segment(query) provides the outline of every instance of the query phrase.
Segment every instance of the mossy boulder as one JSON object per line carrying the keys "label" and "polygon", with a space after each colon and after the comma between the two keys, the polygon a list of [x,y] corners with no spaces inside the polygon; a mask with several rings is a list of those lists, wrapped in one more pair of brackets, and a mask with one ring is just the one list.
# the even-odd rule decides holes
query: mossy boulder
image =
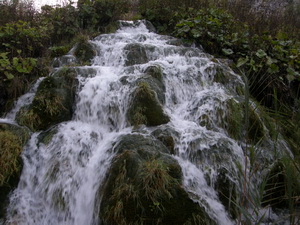
{"label": "mossy boulder", "polygon": [[235,75],[233,71],[229,68],[231,67],[225,65],[224,60],[218,59],[212,59],[217,63],[214,63],[209,66],[205,69],[205,71],[212,79],[212,81],[223,85],[235,95],[244,95],[245,93],[245,89],[244,84],[239,76]]}
{"label": "mossy boulder", "polygon": [[20,127],[16,125],[8,124],[4,123],[0,123],[0,218],[4,218],[7,204],[8,204],[9,193],[18,185],[21,172],[22,168],[22,164],[21,153],[24,146],[30,137],[30,133],[28,129]]}
{"label": "mossy boulder", "polygon": [[145,73],[156,79],[160,82],[162,82],[163,73],[161,67],[158,65],[152,65],[150,66],[145,69]]}
{"label": "mossy boulder", "polygon": [[71,68],[62,68],[55,74],[44,79],[39,86],[33,101],[31,105],[21,108],[16,117],[17,122],[21,125],[27,126],[29,128],[34,131],[41,130],[45,130],[54,125],[61,122],[69,120],[72,118],[73,110],[73,105],[75,98],[75,94],[77,85],[76,74],[75,70]]}
{"label": "mossy boulder", "polygon": [[38,137],[38,142],[39,140],[38,144],[41,144],[48,145],[51,141],[55,134],[57,134],[58,130],[58,126],[54,126],[47,130],[40,133]]}
{"label": "mossy boulder", "polygon": [[144,124],[148,126],[155,126],[167,123],[169,122],[169,117],[164,113],[162,105],[157,98],[158,94],[150,87],[149,82],[143,81],[138,82],[137,88],[132,94],[130,105],[127,113],[127,117],[130,124],[136,126],[140,124]]}
{"label": "mossy boulder", "polygon": [[176,138],[178,135],[178,133],[170,128],[166,127],[168,128],[161,128],[157,129],[150,134],[153,135],[155,137],[165,145],[169,151],[169,154],[171,154],[175,155],[175,142],[174,137]]}
{"label": "mossy boulder", "polygon": [[148,59],[145,46],[138,43],[133,43],[125,46],[124,50],[126,54],[125,66],[131,66],[137,64],[143,64],[148,62]]}
{"label": "mossy boulder", "polygon": [[114,148],[117,153],[113,161],[103,188],[100,193],[102,193],[102,204],[100,208],[100,216],[102,224],[143,224],[147,225],[158,224],[170,225],[177,224],[215,224],[198,204],[191,200],[181,185],[182,179],[181,169],[176,160],[164,153],[168,151],[161,143],[150,136],[146,137],[141,135],[127,135],[122,137],[120,141]]}
{"label": "mossy boulder", "polygon": [[[245,103],[237,100],[233,98],[227,100],[226,105],[227,110],[224,123],[222,125],[227,131],[230,136],[235,139],[239,140],[245,136],[251,143],[256,143],[262,140],[266,134],[263,122],[263,119],[260,118],[260,114],[257,113],[253,105],[249,104],[250,105],[246,108]],[[245,129],[246,121],[248,125],[247,129],[245,134]],[[246,111],[247,109],[247,119],[246,116]]]}
{"label": "mossy boulder", "polygon": [[52,63],[52,67],[57,68],[65,66],[74,66],[80,64],[79,60],[74,56],[72,55],[63,55],[65,56],[58,57],[53,59]]}
{"label": "mossy boulder", "polygon": [[237,205],[239,201],[241,192],[238,180],[239,172],[236,166],[242,160],[242,156],[237,153],[238,149],[234,149],[238,146],[234,146],[234,142],[229,139],[224,137],[222,138],[215,139],[211,137],[204,134],[203,136],[196,139],[189,143],[190,148],[187,152],[191,161],[195,164],[203,168],[204,173],[205,177],[207,183],[213,187],[216,191],[221,202],[224,206],[230,216],[234,219],[237,217],[238,210]]}
{"label": "mossy boulder", "polygon": [[151,53],[155,52],[155,51],[157,47],[156,47],[152,45],[144,45],[137,43],[131,43],[133,44],[128,44],[124,47],[125,57],[125,66],[132,66],[138,64],[142,64],[146,63],[150,60],[156,59],[154,58],[156,57],[152,54]]}
{"label": "mossy boulder", "polygon": [[75,47],[74,54],[75,57],[79,60],[80,64],[86,65],[90,65],[91,64],[91,60],[95,57],[96,53],[96,51],[94,47],[91,43],[89,43],[87,38],[81,38]]}

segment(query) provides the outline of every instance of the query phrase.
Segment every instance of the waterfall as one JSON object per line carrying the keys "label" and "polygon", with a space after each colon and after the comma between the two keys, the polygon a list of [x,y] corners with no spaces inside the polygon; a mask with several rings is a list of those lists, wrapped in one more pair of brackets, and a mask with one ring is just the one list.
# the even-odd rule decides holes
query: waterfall
{"label": "waterfall", "polygon": [[[95,216],[95,211],[99,210],[101,199],[96,199],[97,193],[101,188],[115,155],[114,146],[122,135],[138,133],[148,137],[157,129],[172,129],[171,135],[174,139],[174,152],[173,157],[181,167],[183,178],[182,185],[192,200],[204,207],[207,213],[217,224],[226,225],[235,224],[221,201],[218,193],[214,188],[220,168],[229,172],[225,175],[232,183],[238,184],[237,178],[238,170],[236,164],[240,163],[242,170],[248,169],[244,166],[245,157],[241,142],[232,138],[226,128],[229,124],[225,123],[228,100],[238,104],[241,97],[237,90],[244,85],[242,79],[223,64],[201,50],[192,46],[187,47],[174,38],[156,34],[143,21],[133,22],[123,21],[120,29],[111,34],[103,34],[90,41],[96,48],[97,54],[92,61],[92,65],[76,67],[78,84],[72,120],[60,123],[47,131],[34,132],[22,153],[24,165],[18,188],[11,195],[6,224],[51,225],[87,225],[98,224],[101,219]],[[162,71],[162,75],[164,94],[155,96],[163,103],[163,112],[171,119],[168,123],[157,126],[130,126],[127,116],[133,91],[137,88],[133,85],[142,77],[149,66],[158,66]],[[30,104],[34,95],[35,88],[18,102],[16,107],[6,118],[13,120],[21,104]],[[217,81],[217,70],[225,70],[230,79],[228,83]],[[139,56],[132,55],[132,52],[139,53]]]}

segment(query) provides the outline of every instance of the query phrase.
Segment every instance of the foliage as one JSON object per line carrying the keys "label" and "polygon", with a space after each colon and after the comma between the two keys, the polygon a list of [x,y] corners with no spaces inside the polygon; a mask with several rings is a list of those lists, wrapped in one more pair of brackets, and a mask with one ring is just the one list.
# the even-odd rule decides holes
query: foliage
{"label": "foliage", "polygon": [[82,0],[78,2],[78,12],[80,28],[87,29],[97,30],[102,29],[106,26],[111,22],[119,19],[122,14],[126,13],[129,9],[129,5],[128,1],[122,0],[97,0],[93,1],[89,0]]}
{"label": "foliage", "polygon": [[10,80],[14,78],[14,74],[27,74],[31,73],[33,69],[36,65],[37,61],[35,58],[22,58],[14,57],[11,62],[7,56],[8,54],[8,52],[4,52],[6,53],[0,53],[0,71],[1,77],[3,80],[4,81]]}
{"label": "foliage", "polygon": [[15,21],[17,22],[8,23],[0,27],[0,41],[1,43],[0,50],[4,52],[9,52],[13,56],[20,55],[24,57],[39,57],[42,55],[43,45],[48,42],[47,28],[41,26],[33,27],[30,23],[23,21]]}
{"label": "foliage", "polygon": [[73,38],[79,31],[79,26],[77,22],[77,11],[75,7],[70,4],[69,4],[64,7],[60,7],[54,8],[56,7],[46,6],[42,7],[42,12],[40,18],[40,23],[45,25],[47,27],[52,43],[56,43],[54,44],[60,43],[64,40],[69,40]]}
{"label": "foliage", "polygon": [[214,8],[211,8],[203,10],[195,11],[191,11],[190,17],[186,19],[179,22],[176,26],[176,35],[183,38],[195,40],[199,42],[202,46],[213,54],[224,55],[228,56],[233,54],[235,52],[239,52],[239,54],[245,54],[245,53],[249,47],[248,44],[246,28],[241,24],[235,21],[234,17],[228,13],[220,9]]}
{"label": "foliage", "polygon": [[[270,107],[274,106],[273,90],[276,88],[279,98],[282,102],[286,101],[291,102],[295,95],[298,91],[297,86],[300,80],[300,42],[293,40],[289,40],[285,33],[280,32],[274,37],[268,34],[251,36],[250,31],[248,26],[242,23],[237,22],[233,16],[223,10],[214,8],[210,8],[205,10],[192,11],[188,18],[180,21],[176,26],[175,33],[178,37],[184,38],[202,45],[206,51],[220,56],[229,58],[235,61],[237,66],[247,72],[250,85],[250,93],[265,105]],[[289,89],[291,82],[295,83],[296,89]]]}

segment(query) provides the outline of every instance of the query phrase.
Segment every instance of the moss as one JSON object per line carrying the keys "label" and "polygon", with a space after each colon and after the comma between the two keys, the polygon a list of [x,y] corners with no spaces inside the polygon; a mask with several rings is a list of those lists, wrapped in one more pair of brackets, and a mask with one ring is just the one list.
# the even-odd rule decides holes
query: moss
{"label": "moss", "polygon": [[76,77],[76,73],[74,69],[68,68],[63,68],[54,75],[46,78],[42,81],[38,89],[34,99],[31,105],[21,108],[17,115],[16,119],[19,124],[27,127],[34,131],[39,130],[44,130],[57,123],[71,119],[73,111],[73,103],[75,98],[76,84],[77,86]]}
{"label": "moss", "polygon": [[227,126],[227,130],[230,136],[234,138],[234,139],[238,139],[242,138],[242,131],[244,127],[244,118],[243,114],[244,112],[243,105],[237,102],[237,101],[233,99],[229,99],[227,102],[227,109],[228,111],[226,117]]}
{"label": "moss", "polygon": [[6,211],[6,207],[8,203],[8,196],[11,191],[18,185],[20,175],[22,168],[22,161],[20,156],[23,148],[30,136],[28,130],[14,125],[2,123],[0,125],[0,218],[4,217]]}
{"label": "moss", "polygon": [[173,136],[174,134],[174,136],[178,135],[178,133],[172,129],[168,128],[164,129],[160,129],[160,128],[151,133],[151,135],[155,136],[158,140],[162,142],[167,149],[169,150],[169,154],[175,154],[175,142]]}
{"label": "moss", "polygon": [[79,60],[81,64],[86,65],[90,65],[92,60],[96,54],[96,52],[93,47],[88,41],[88,38],[84,36],[83,37],[82,36],[76,46],[74,53],[74,54]]}
{"label": "moss", "polygon": [[216,67],[215,69],[216,71],[214,76],[214,80],[212,81],[219,83],[224,84],[224,85],[228,83],[229,82],[231,81],[229,80],[231,76],[230,77],[227,71],[226,73],[226,69],[225,71],[221,66],[217,65],[214,67]]}
{"label": "moss", "polygon": [[249,115],[249,123],[248,134],[248,138],[252,141],[256,143],[260,141],[261,141],[265,134],[264,129],[264,127],[261,120],[259,115],[257,114],[253,108],[250,108]]}
{"label": "moss", "polygon": [[119,28],[119,24],[116,22],[113,22],[109,23],[104,29],[106,34],[107,33],[115,33]]}
{"label": "moss", "polygon": [[200,116],[199,121],[199,125],[203,127],[205,127],[209,130],[211,130],[213,128],[209,117],[207,114],[204,114]]}
{"label": "moss", "polygon": [[7,131],[0,131],[0,164],[1,162],[0,171],[0,186],[4,185],[13,174],[19,172],[21,167],[20,164],[20,154],[22,150],[22,140],[11,132]]}
{"label": "moss", "polygon": [[48,145],[51,141],[53,137],[57,132],[57,127],[55,127],[51,129],[43,132],[38,136],[39,142],[40,143],[44,143],[42,144]]}
{"label": "moss", "polygon": [[130,124],[136,126],[143,123],[149,126],[155,126],[170,122],[168,116],[164,113],[161,105],[158,101],[156,97],[156,93],[150,89],[149,85],[145,82],[141,82],[133,94],[132,104],[131,104],[127,114]]}
{"label": "moss", "polygon": [[[226,122],[225,127],[229,135],[233,138],[238,140],[242,138],[244,134],[246,118],[245,117],[245,104],[237,101],[232,98],[227,101],[227,113],[225,119]],[[253,107],[249,105],[248,110],[248,128],[246,132],[247,137],[250,142],[256,143],[262,140],[265,135],[265,131],[263,123],[263,119],[259,118],[264,116],[262,112],[259,116]]]}
{"label": "moss", "polygon": [[125,61],[125,65],[127,66],[131,66],[137,64],[143,64],[148,62],[145,46],[144,46],[140,44],[132,43],[134,44],[127,44],[124,49],[126,53],[127,51],[127,56]]}
{"label": "moss", "polygon": [[145,73],[160,81],[161,83],[162,81],[162,69],[159,67],[161,66],[155,65],[151,66],[150,66],[146,68]]}
{"label": "moss", "polygon": [[66,54],[67,54],[70,49],[70,46],[66,45],[68,46],[54,46],[50,48],[51,53],[50,53],[52,58],[62,56]]}

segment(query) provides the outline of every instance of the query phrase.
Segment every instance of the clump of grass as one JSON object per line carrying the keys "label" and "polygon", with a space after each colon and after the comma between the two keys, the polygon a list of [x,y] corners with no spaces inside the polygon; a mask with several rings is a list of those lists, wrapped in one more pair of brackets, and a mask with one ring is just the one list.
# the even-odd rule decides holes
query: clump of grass
{"label": "clump of grass", "polygon": [[164,163],[158,160],[154,159],[153,160],[147,161],[143,164],[142,169],[140,174],[141,182],[141,187],[147,199],[151,200],[154,206],[158,206],[156,207],[161,211],[163,210],[162,205],[163,204],[160,204],[164,198],[168,198],[168,199],[172,198],[172,195],[170,191],[176,182],[176,180],[169,175],[169,170]]}
{"label": "clump of grass", "polygon": [[133,124],[136,128],[139,124],[146,124],[147,122],[147,117],[144,115],[145,109],[144,107],[137,107],[134,113],[132,118],[133,122]]}
{"label": "clump of grass", "polygon": [[18,123],[23,126],[27,126],[30,130],[35,131],[40,124],[42,123],[41,120],[40,116],[33,111],[33,109],[29,109],[26,107],[24,107],[18,112],[17,117]]}
{"label": "clump of grass", "polygon": [[[115,184],[114,185],[113,190],[109,199],[110,204],[105,210],[105,221],[109,221],[113,223],[122,225],[133,224],[139,220],[135,217],[136,209],[141,209],[143,208],[140,202],[139,194],[132,182],[132,181],[128,179],[126,165],[127,163],[125,159],[124,161],[119,167],[119,172],[115,180]],[[128,211],[128,208],[133,209]],[[128,213],[129,212],[132,214],[128,215]],[[128,154],[125,151],[124,154]]]}
{"label": "clump of grass", "polygon": [[0,131],[0,186],[4,185],[9,179],[12,175],[17,173],[19,172],[21,168],[20,159],[20,154],[22,150],[22,140],[11,132],[7,131]]}

